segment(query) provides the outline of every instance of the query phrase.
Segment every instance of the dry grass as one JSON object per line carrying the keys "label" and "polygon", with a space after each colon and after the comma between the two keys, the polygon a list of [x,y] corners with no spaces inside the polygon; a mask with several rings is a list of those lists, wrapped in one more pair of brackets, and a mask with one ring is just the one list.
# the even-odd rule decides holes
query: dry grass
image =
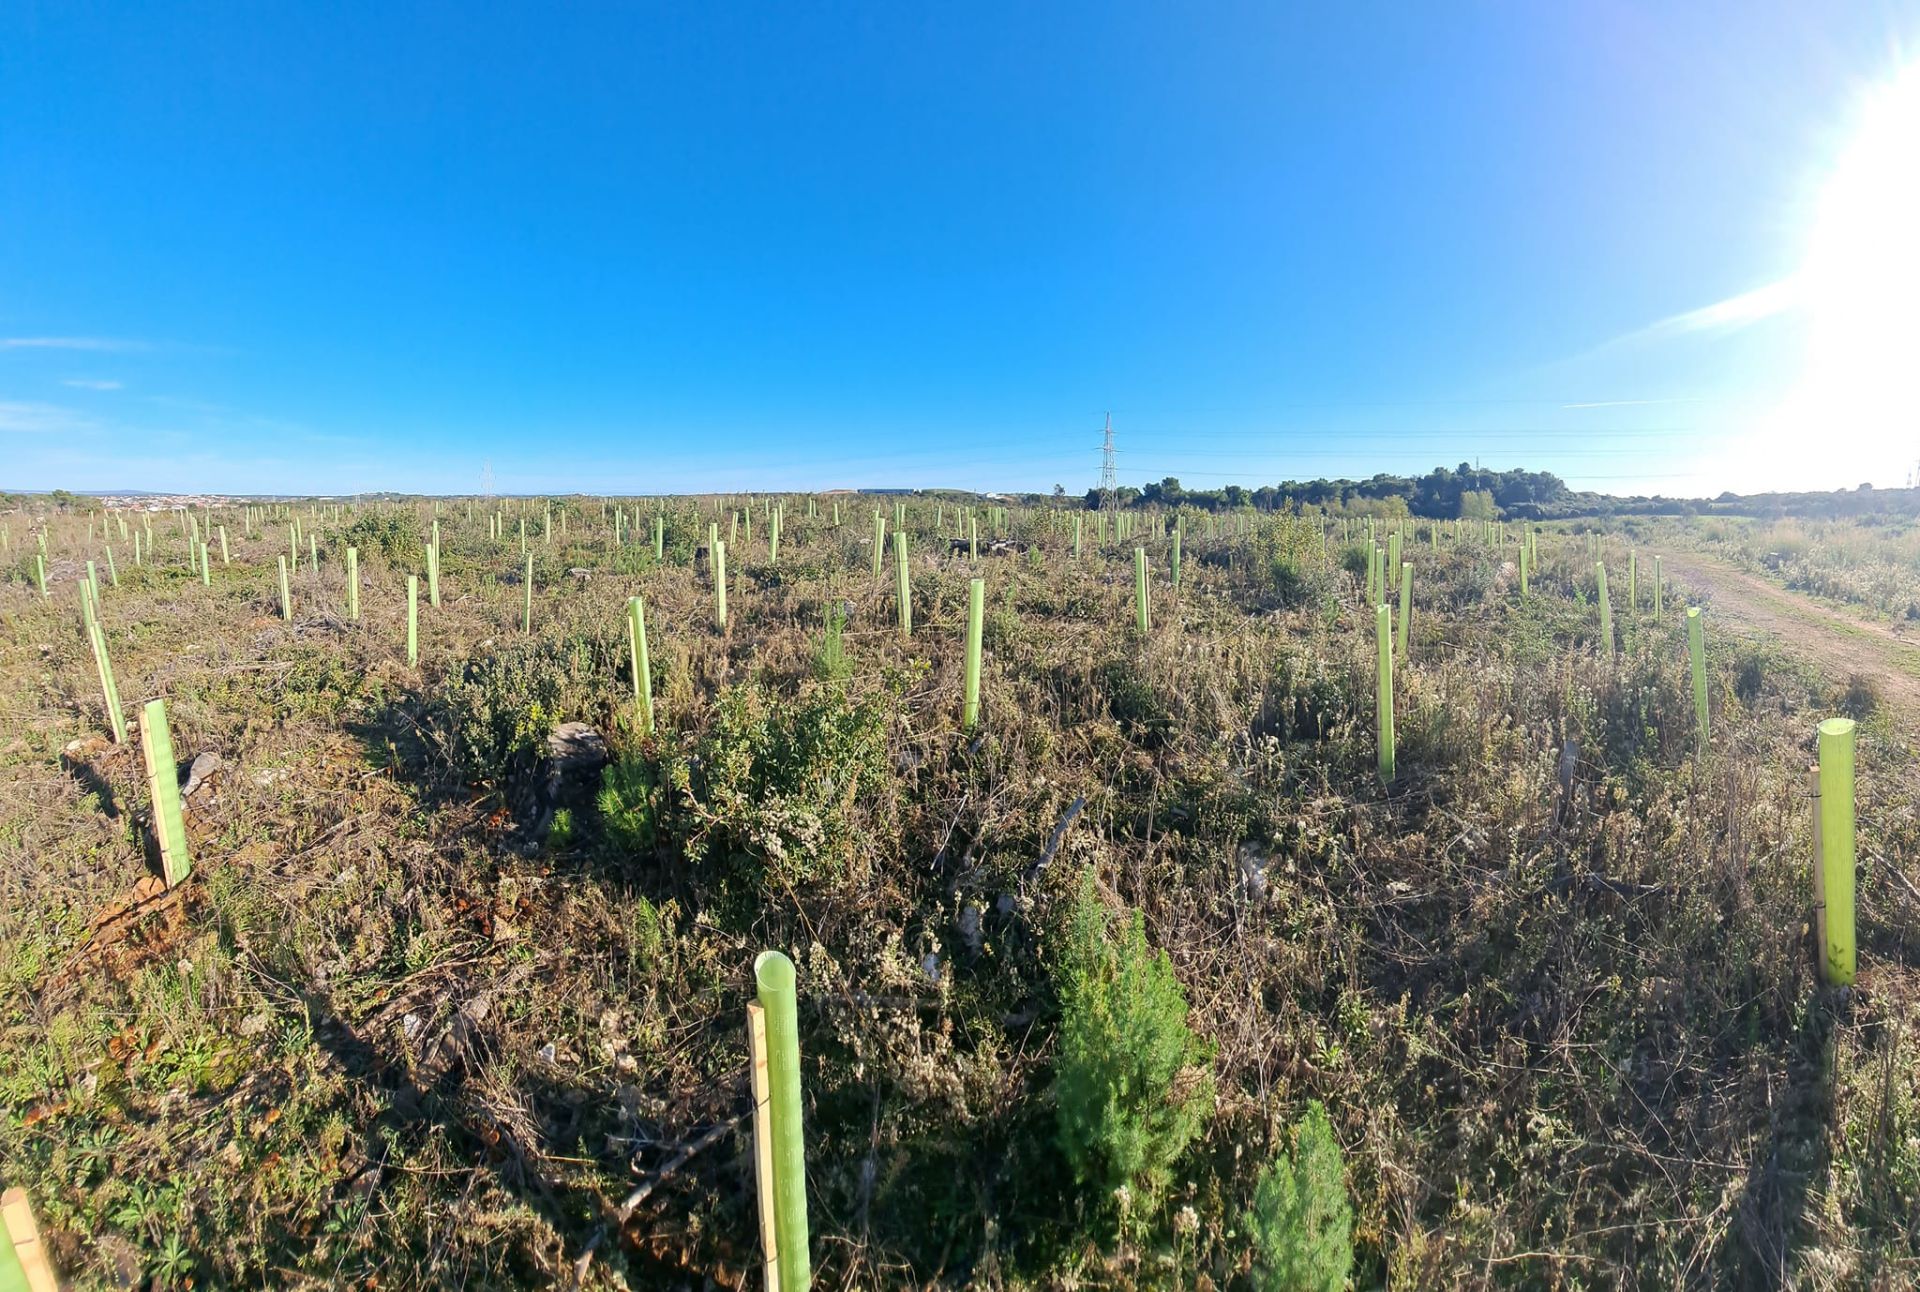
{"label": "dry grass", "polygon": [[[1508,561],[1471,538],[1408,542],[1418,587],[1412,664],[1400,673],[1400,779],[1384,793],[1373,778],[1370,614],[1313,526],[1264,517],[1254,538],[1211,541],[1189,516],[1184,590],[1172,598],[1157,538],[1155,633],[1133,637],[1130,550],[1072,560],[1043,513],[1013,518],[1036,551],[976,563],[989,585],[982,729],[957,730],[967,563],[928,537],[932,504],[915,502],[915,639],[895,635],[891,583],[871,583],[864,512],[836,531],[789,499],[779,567],[740,541],[728,632],[714,631],[693,503],[677,503],[667,564],[610,547],[593,503],[540,556],[533,659],[557,698],[541,722],[584,718],[649,766],[716,764],[723,696],[752,689],[769,719],[877,709],[884,778],[857,796],[804,770],[783,787],[833,823],[796,865],[774,865],[738,815],[697,824],[714,847],[694,861],[685,802],[653,849],[613,849],[589,809],[565,833],[534,838],[523,785],[486,783],[452,753],[465,662],[522,651],[518,547],[446,512],[443,607],[422,611],[421,670],[404,668],[404,571],[362,552],[364,621],[347,624],[333,526],[323,526],[322,572],[295,578],[295,623],[279,622],[273,568],[285,531],[242,541],[204,589],[163,541],[164,570],[124,568],[104,615],[124,699],[166,696],[180,755],[218,750],[223,772],[188,814],[199,872],[179,894],[126,909],[151,872],[138,756],[94,740],[105,728],[70,582],[85,521],[55,520],[56,595],[0,584],[0,932],[5,1014],[0,1171],[31,1189],[54,1255],[79,1284],[154,1277],[163,1285],[514,1286],[568,1279],[587,1248],[590,1285],[738,1286],[756,1266],[746,1149],[741,1021],[756,950],[783,946],[800,966],[815,1264],[824,1286],[1233,1286],[1247,1272],[1243,1213],[1265,1155],[1310,1098],[1324,1101],[1347,1153],[1361,1287],[1900,1286],[1920,1278],[1920,1095],[1912,1007],[1920,902],[1905,878],[1920,792],[1884,714],[1870,719],[1861,754],[1862,982],[1844,995],[1814,985],[1805,941],[1808,737],[1835,683],[1752,648],[1714,642],[1715,748],[1697,758],[1680,628],[1614,607],[1624,651],[1611,666],[1596,656],[1586,540],[1550,536],[1527,604]],[[1062,1165],[1047,1095],[1056,1018],[1051,945],[1086,868],[1171,956],[1214,1057],[1219,1104],[1163,1211],[1115,1243]],[[643,740],[627,718],[621,601],[645,593],[662,731]],[[850,602],[844,680],[817,660],[825,606]],[[1035,867],[1073,801],[1086,800],[1049,865]],[[613,1210],[652,1182],[623,1226]]]}

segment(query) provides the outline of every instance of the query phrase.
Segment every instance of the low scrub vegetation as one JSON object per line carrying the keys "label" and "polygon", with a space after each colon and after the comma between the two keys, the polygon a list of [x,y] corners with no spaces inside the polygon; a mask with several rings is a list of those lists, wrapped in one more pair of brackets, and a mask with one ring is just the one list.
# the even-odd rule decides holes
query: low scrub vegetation
{"label": "low scrub vegetation", "polygon": [[[1911,891],[1920,802],[1891,700],[1706,620],[1711,742],[1698,743],[1679,587],[1653,618],[1644,532],[1637,599],[1628,598],[1622,535],[1547,529],[1522,597],[1516,526],[1403,521],[1414,618],[1393,678],[1400,756],[1391,782],[1375,771],[1375,615],[1364,594],[1370,535],[1359,517],[1186,511],[1177,590],[1165,511],[1086,516],[1075,560],[1071,512],[908,501],[913,634],[900,634],[892,563],[874,580],[866,503],[786,497],[778,563],[767,545],[769,499],[614,502],[531,503],[442,503],[441,606],[419,609],[419,667],[405,664],[405,592],[434,513],[429,504],[223,509],[233,562],[191,571],[183,515],[156,515],[137,567],[113,517],[52,513],[48,596],[16,555],[38,539],[15,525],[0,585],[0,1019],[0,1175],[29,1191],[55,1260],[76,1286],[758,1286],[744,1020],[756,953],[778,947],[796,964],[809,1210],[820,1285],[1048,1288],[1900,1287],[1920,1278],[1920,902]],[[1813,972],[1806,775],[1814,722],[1844,709],[1860,716],[1860,979],[1843,992]],[[195,877],[169,892],[155,880],[139,751],[112,743],[77,588],[107,531],[121,566],[98,611],[127,710],[164,696],[181,764],[212,753],[184,794]],[[979,719],[960,724],[970,579],[985,581]],[[644,596],[655,726],[637,721],[626,606]],[[280,617],[277,563],[293,521],[319,535],[320,563],[290,572],[291,619]],[[729,621],[715,628],[706,526],[728,543]],[[1608,564],[1616,654],[1599,649],[1594,561]],[[1150,556],[1151,628],[1135,626],[1133,548]],[[966,519],[1006,546],[973,560],[950,545]],[[347,616],[342,550],[361,549],[360,619]]]}

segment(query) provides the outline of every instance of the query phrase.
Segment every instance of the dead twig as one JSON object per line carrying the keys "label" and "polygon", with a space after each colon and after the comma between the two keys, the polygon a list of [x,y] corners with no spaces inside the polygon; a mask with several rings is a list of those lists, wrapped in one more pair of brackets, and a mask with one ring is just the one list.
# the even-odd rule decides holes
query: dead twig
{"label": "dead twig", "polygon": [[1060,847],[1067,831],[1085,807],[1086,797],[1082,795],[1075,798],[1058,822],[1042,855],[1024,876],[1023,883],[1032,884],[1052,862]]}
{"label": "dead twig", "polygon": [[[634,1212],[654,1190],[673,1176],[696,1155],[738,1127],[748,1115],[744,1113],[718,1123],[693,1140],[688,1142],[667,1162],[630,1193],[614,1212],[613,1226],[624,1226]],[[574,1264],[575,1285],[583,1283],[594,1253],[606,1236],[608,1225],[602,1224],[589,1239]]]}

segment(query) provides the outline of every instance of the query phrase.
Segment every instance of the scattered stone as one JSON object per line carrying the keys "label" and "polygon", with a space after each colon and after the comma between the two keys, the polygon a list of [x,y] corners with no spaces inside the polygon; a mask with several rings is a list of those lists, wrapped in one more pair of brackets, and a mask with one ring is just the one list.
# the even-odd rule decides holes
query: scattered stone
{"label": "scattered stone", "polygon": [[535,847],[545,835],[558,808],[583,810],[590,805],[598,789],[600,773],[609,760],[607,744],[602,734],[591,725],[583,722],[569,722],[556,727],[549,735],[537,785],[533,789],[533,803],[522,802],[525,810],[521,818],[533,821],[529,844]]}
{"label": "scattered stone", "polygon": [[362,1202],[370,1201],[383,1179],[383,1171],[378,1165],[369,1167],[354,1178],[349,1187],[351,1192],[359,1197]]}
{"label": "scattered stone", "polygon": [[87,761],[93,755],[110,747],[111,742],[98,735],[73,739],[64,746],[63,755],[70,763],[78,764]]}
{"label": "scattered stone", "polygon": [[211,779],[221,770],[223,763],[220,755],[212,751],[206,751],[196,756],[190,767],[188,780],[182,791],[183,797],[192,797],[202,788],[211,789]]}
{"label": "scattered stone", "polygon": [[962,940],[971,954],[978,955],[983,949],[982,913],[980,906],[973,903],[969,903],[962,908],[956,922],[957,928]]}
{"label": "scattered stone", "polygon": [[1248,901],[1263,901],[1268,893],[1268,882],[1265,871],[1270,860],[1252,840],[1245,840],[1239,846],[1237,852],[1237,863],[1242,891]]}

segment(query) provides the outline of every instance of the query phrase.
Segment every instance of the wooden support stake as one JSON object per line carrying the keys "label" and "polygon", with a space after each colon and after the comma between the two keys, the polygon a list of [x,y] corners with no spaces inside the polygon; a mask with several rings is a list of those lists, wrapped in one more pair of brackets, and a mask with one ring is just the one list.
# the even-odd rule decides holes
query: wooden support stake
{"label": "wooden support stake", "polygon": [[60,1286],[51,1266],[24,1190],[16,1187],[0,1195],[0,1217],[4,1217],[4,1228],[0,1235],[0,1288],[24,1287],[27,1292],[59,1292]]}
{"label": "wooden support stake", "polygon": [[771,1120],[771,1088],[764,1007],[756,999],[747,1006],[751,1091],[753,1103],[753,1135],[759,1223],[764,1262],[765,1286],[772,1292],[779,1288],[777,1226],[774,1186],[774,1150]]}
{"label": "wooden support stake", "polygon": [[1809,767],[1809,778],[1812,807],[1812,880],[1813,906],[1812,923],[1816,941],[1817,960],[1824,980],[1831,957],[1826,916],[1826,889],[1821,794],[1820,768],[1817,763]]}

